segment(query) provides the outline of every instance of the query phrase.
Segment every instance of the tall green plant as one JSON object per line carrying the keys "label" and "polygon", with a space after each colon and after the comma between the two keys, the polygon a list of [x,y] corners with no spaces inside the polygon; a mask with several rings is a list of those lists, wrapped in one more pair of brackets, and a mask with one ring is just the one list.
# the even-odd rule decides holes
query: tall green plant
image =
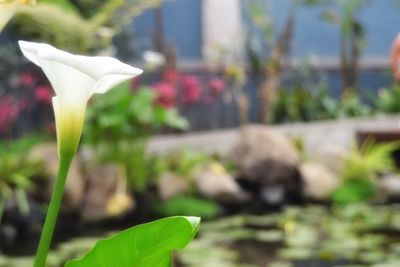
{"label": "tall green plant", "polygon": [[357,85],[357,78],[359,67],[359,62],[366,40],[366,35],[364,27],[357,15],[361,10],[370,0],[354,0],[350,1],[346,0],[321,0],[307,1],[307,0],[302,3],[309,5],[313,5],[328,4],[333,6],[322,13],[322,18],[327,22],[337,26],[340,28],[340,56],[342,79],[342,88],[343,92],[355,89]]}
{"label": "tall green plant", "polygon": [[155,103],[157,95],[155,91],[149,88],[142,88],[132,92],[129,83],[123,83],[114,90],[103,96],[97,98],[97,101],[92,104],[87,112],[87,127],[84,134],[84,139],[95,148],[102,160],[114,162],[121,164],[125,167],[126,175],[132,186],[137,190],[143,189],[146,184],[145,178],[149,176],[148,169],[145,167],[148,163],[145,152],[146,150],[146,143],[149,136],[162,127],[171,127],[176,129],[183,130],[188,127],[187,121],[179,115],[176,109],[167,109]]}
{"label": "tall green plant", "polygon": [[[114,58],[106,57],[91,57],[74,55],[46,44],[20,41],[19,45],[24,56],[43,69],[54,88],[56,95],[52,100],[56,124],[58,154],[60,162],[57,176],[34,261],[34,267],[45,267],[53,236],[70,166],[79,146],[84,122],[84,116],[89,98],[94,94],[104,94],[120,83],[141,74],[141,70],[125,64]],[[145,225],[138,226],[123,232],[110,239],[101,241],[83,258],[68,262],[66,266],[152,266],[167,267],[172,264],[171,250],[182,248],[192,239],[197,230],[200,219],[195,217],[174,217],[161,220]]]}
{"label": "tall green plant", "polygon": [[[261,33],[263,40],[262,47],[269,52],[265,55],[258,55],[264,57],[265,64],[258,64],[258,61],[252,61],[259,65],[263,65],[265,69],[266,81],[259,87],[259,93],[261,101],[261,108],[260,113],[262,120],[265,120],[270,113],[272,108],[278,96],[278,91],[280,84],[281,73],[283,72],[283,61],[289,57],[290,53],[290,46],[293,33],[294,21],[294,14],[291,10],[288,15],[283,28],[281,31],[277,31],[276,27],[273,22],[269,11],[268,4],[271,4],[271,1],[250,0],[252,1],[246,1],[247,12],[253,25],[258,29],[258,33]],[[249,56],[254,59],[255,51],[249,46],[248,48]],[[253,38],[253,36],[249,36],[248,38]],[[247,43],[251,45],[251,41]]]}
{"label": "tall green plant", "polygon": [[33,190],[35,187],[34,179],[43,176],[42,166],[40,162],[30,159],[24,151],[25,151],[38,141],[34,138],[25,138],[20,140],[0,143],[0,224],[6,202],[13,198],[15,199],[19,209],[22,214],[27,214],[29,211],[29,206],[27,196],[28,191]]}

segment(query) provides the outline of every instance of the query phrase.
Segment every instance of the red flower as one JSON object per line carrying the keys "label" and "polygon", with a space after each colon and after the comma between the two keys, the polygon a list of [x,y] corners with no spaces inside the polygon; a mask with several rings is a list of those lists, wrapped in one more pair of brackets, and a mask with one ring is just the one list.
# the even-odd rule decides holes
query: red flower
{"label": "red flower", "polygon": [[174,87],[170,84],[165,82],[162,82],[158,83],[153,86],[155,90],[156,90],[158,94],[157,98],[155,102],[160,105],[164,107],[169,108],[175,107],[176,103],[177,93],[175,87]]}
{"label": "red flower", "polygon": [[34,94],[36,99],[39,103],[48,105],[51,104],[52,100],[52,91],[49,86],[43,85],[44,86],[39,86],[35,88]]}
{"label": "red flower", "polygon": [[225,89],[225,84],[223,80],[217,77],[213,77],[209,82],[209,87],[213,95],[216,96],[220,95]]}
{"label": "red flower", "polygon": [[193,103],[199,101],[201,97],[202,92],[199,80],[196,76],[192,75],[188,75],[184,77],[183,77],[182,81],[183,91],[183,98],[185,102],[189,103]]}
{"label": "red flower", "polygon": [[162,77],[163,81],[171,84],[175,84],[179,81],[180,77],[180,75],[178,71],[174,69],[168,69],[163,72]]}
{"label": "red flower", "polygon": [[1,98],[0,99],[0,132],[7,132],[11,130],[12,124],[12,123],[17,117],[19,115],[20,109],[18,106],[17,99],[14,97],[10,95],[6,95]]}

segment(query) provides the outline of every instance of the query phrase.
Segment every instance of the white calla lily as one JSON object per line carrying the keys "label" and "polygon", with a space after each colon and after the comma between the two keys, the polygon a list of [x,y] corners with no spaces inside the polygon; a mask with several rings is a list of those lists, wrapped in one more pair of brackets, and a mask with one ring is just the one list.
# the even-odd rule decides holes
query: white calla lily
{"label": "white calla lily", "polygon": [[76,55],[57,49],[52,46],[47,44],[19,41],[19,45],[24,56],[42,69],[51,83],[56,95],[53,99],[53,106],[55,115],[59,154],[62,155],[63,153],[74,154],[77,149],[82,131],[85,111],[88,100],[95,93],[103,94],[119,83],[134,77],[142,73],[142,70],[133,67],[123,63],[114,58],[108,57],[92,57]]}
{"label": "white calla lily", "polygon": [[19,5],[26,5],[33,4],[36,2],[33,0],[0,0],[0,31],[2,31],[5,26],[17,11]]}

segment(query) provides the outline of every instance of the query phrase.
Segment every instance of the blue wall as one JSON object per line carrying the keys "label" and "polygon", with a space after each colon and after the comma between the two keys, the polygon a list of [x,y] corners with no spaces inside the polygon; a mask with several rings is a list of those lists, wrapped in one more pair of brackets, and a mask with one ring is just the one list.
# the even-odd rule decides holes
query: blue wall
{"label": "blue wall", "polygon": [[[164,31],[168,42],[173,44],[177,47],[180,58],[191,59],[201,59],[201,47],[202,43],[201,30],[201,0],[165,0],[163,5],[164,25]],[[309,7],[299,6],[295,8],[296,20],[293,47],[293,55],[298,58],[303,58],[310,55],[325,57],[336,57],[339,52],[339,28],[322,21],[321,14],[327,7]],[[366,29],[368,38],[365,50],[365,56],[386,56],[393,39],[400,30],[400,1],[392,0],[370,0],[370,3],[363,8],[360,15]],[[136,18],[132,31],[135,37],[132,43],[135,47],[136,55],[140,55],[140,50],[153,49],[152,40],[154,32],[154,15],[151,9]],[[282,27],[293,0],[270,0],[272,10],[271,13],[278,28]],[[221,11],[221,19],[223,19],[223,11]]]}
{"label": "blue wall", "polygon": [[[321,16],[321,12],[327,8],[321,7],[297,7],[295,10],[296,20],[293,52],[293,56],[302,58],[312,54],[320,56],[336,57],[339,52],[339,31],[337,27],[322,21]],[[370,0],[370,3],[365,6],[360,12],[359,17],[365,27],[367,35],[367,41],[364,56],[387,56],[392,41],[400,30],[400,2],[395,0]],[[273,7],[273,15],[277,24],[281,28],[290,6],[290,0],[273,0],[272,9]]]}
{"label": "blue wall", "polygon": [[[202,47],[201,18],[201,0],[166,0],[162,6],[164,30],[164,33],[167,43],[174,45],[177,49],[178,57],[188,59],[200,59],[202,54],[201,51]],[[153,44],[153,39],[155,30],[154,19],[154,10],[148,10],[137,17],[134,22],[132,28],[134,39],[136,55],[140,57],[140,52],[149,49],[154,49]]]}

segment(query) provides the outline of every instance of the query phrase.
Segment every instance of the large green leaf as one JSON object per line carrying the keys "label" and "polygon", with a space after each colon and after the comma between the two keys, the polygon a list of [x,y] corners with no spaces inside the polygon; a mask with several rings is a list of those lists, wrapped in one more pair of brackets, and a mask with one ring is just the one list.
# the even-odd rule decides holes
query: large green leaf
{"label": "large green leaf", "polygon": [[372,199],[375,193],[375,185],[371,181],[364,179],[366,180],[350,180],[346,181],[337,189],[333,192],[332,196],[332,200],[336,203],[345,204],[358,202],[367,200]]}
{"label": "large green leaf", "polygon": [[192,239],[198,230],[200,218],[196,217],[170,217],[134,227],[124,231],[109,239],[99,241],[91,251],[87,255],[80,259],[68,261],[64,267],[104,267],[114,266],[123,267],[168,267],[172,266],[172,251],[178,249],[184,248]]}

